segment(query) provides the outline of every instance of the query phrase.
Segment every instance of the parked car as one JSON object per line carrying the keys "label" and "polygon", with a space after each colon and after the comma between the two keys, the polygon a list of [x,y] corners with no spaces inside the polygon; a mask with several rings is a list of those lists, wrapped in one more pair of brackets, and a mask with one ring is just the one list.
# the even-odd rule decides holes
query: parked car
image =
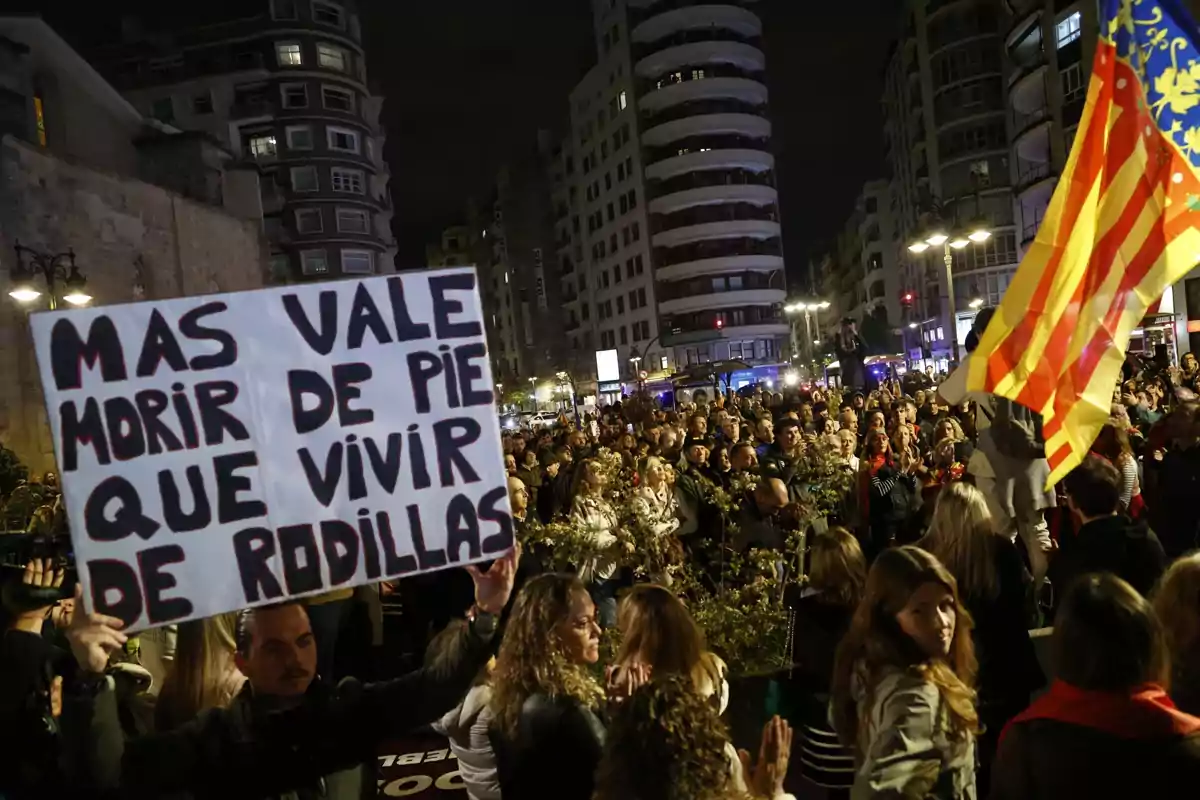
{"label": "parked car", "polygon": [[528,425],[535,430],[545,427],[551,427],[556,424],[558,417],[558,412],[539,412],[528,419]]}

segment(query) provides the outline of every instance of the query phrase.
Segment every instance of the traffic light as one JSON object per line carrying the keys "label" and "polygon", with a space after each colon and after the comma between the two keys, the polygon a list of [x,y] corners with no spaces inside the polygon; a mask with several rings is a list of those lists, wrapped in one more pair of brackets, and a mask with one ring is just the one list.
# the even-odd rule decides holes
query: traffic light
{"label": "traffic light", "polygon": [[723,327],[723,319],[719,318],[716,319],[716,323],[715,325],[717,329],[722,329]]}

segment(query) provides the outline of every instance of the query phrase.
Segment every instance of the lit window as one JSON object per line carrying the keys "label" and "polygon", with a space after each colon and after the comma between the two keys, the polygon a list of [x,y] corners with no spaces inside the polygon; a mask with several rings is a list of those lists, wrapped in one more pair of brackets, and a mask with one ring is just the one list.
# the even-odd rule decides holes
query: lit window
{"label": "lit window", "polygon": [[1085,91],[1085,86],[1080,64],[1075,62],[1061,72],[1061,83],[1063,102],[1068,103],[1082,99]]}
{"label": "lit window", "polygon": [[334,191],[360,194],[364,194],[364,174],[361,170],[357,170],[334,167],[331,171],[331,183]]}
{"label": "lit window", "polygon": [[276,44],[277,59],[280,66],[301,66],[303,63],[301,48],[300,44],[296,42],[282,42]]}
{"label": "lit window", "polygon": [[44,148],[47,144],[47,135],[44,114],[44,108],[41,96],[35,96],[33,100],[35,113],[38,142]]}
{"label": "lit window", "polygon": [[317,172],[315,166],[305,166],[301,167],[294,167],[290,169],[291,187],[293,192],[314,192],[319,190],[319,186]]}
{"label": "lit window", "polygon": [[328,263],[325,250],[307,250],[301,252],[301,259],[302,273],[306,275],[318,275],[328,273]]}
{"label": "lit window", "polygon": [[339,28],[345,28],[345,18],[343,8],[339,5],[321,0],[313,0],[312,5],[312,17],[314,22],[330,25]]}
{"label": "lit window", "polygon": [[940,341],[944,340],[944,329],[939,326],[936,331],[936,338]]}
{"label": "lit window", "polygon": [[308,106],[307,91],[305,84],[299,83],[281,84],[282,103],[284,108],[304,108]]}
{"label": "lit window", "polygon": [[321,233],[323,229],[321,210],[317,208],[309,208],[305,209],[297,209],[295,213],[296,229],[298,233],[304,234]]}
{"label": "lit window", "polygon": [[619,108],[622,110],[626,109],[627,105],[627,91],[621,91],[619,95]]}
{"label": "lit window", "polygon": [[347,52],[343,49],[333,45],[318,43],[317,48],[318,62],[321,67],[334,70],[341,72],[347,72],[349,59]]}
{"label": "lit window", "polygon": [[336,214],[338,232],[343,232],[365,234],[369,233],[369,221],[368,214],[364,209],[338,208]]}
{"label": "lit window", "polygon": [[331,127],[327,129],[327,141],[329,149],[341,152],[359,153],[359,133],[347,129]]}
{"label": "lit window", "polygon": [[374,274],[373,252],[368,250],[341,250],[342,272],[346,274]]}
{"label": "lit window", "polygon": [[350,112],[354,111],[354,96],[352,92],[341,88],[326,85],[322,87],[322,92],[323,104],[325,108]]}
{"label": "lit window", "polygon": [[1081,12],[1077,11],[1067,17],[1056,25],[1056,32],[1057,48],[1061,48],[1081,37]]}
{"label": "lit window", "polygon": [[286,128],[286,135],[287,145],[290,150],[309,150],[313,148],[313,140],[311,127],[306,126],[290,126]]}
{"label": "lit window", "polygon": [[247,148],[250,155],[256,159],[273,158],[277,155],[276,138],[272,133],[267,135],[253,135],[247,141]]}

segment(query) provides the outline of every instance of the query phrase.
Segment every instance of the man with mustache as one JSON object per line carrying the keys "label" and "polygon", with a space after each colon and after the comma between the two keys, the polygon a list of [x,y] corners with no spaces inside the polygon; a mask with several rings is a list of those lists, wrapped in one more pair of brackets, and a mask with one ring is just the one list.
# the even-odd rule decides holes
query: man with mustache
{"label": "man with mustache", "polygon": [[459,702],[493,653],[491,639],[512,591],[519,552],[515,549],[485,570],[467,566],[475,585],[475,606],[455,634],[439,637],[444,644],[438,652],[427,654],[424,668],[393,680],[368,684],[349,678],[333,689],[316,680],[317,648],[304,606],[292,602],[249,611],[238,641],[237,664],[249,681],[228,709],[210,709],[176,730],[125,740],[111,683],[103,674],[111,652],[125,643],[120,620],[97,614],[85,614],[79,604],[67,636],[80,670],[65,692],[61,727],[65,748],[78,755],[83,786],[101,796],[151,797],[184,792],[196,798],[285,798],[299,800],[360,800],[363,780],[371,780],[377,747],[385,740],[434,721]]}

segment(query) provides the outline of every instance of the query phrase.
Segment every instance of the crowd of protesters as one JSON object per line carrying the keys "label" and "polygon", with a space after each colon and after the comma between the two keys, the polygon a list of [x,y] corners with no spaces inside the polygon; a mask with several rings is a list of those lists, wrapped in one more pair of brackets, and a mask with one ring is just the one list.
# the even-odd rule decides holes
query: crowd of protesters
{"label": "crowd of protesters", "polygon": [[[1200,503],[1200,406],[1194,398],[1200,370],[1189,353],[1178,370],[1151,363],[1129,367],[1093,453],[1050,493],[1038,417],[1005,400],[969,398],[950,376],[911,375],[873,385],[699,392],[671,409],[642,394],[536,431],[524,427],[502,433],[511,505],[521,549],[489,566],[417,578],[373,591],[400,597],[405,634],[425,652],[422,665],[393,678],[373,663],[344,657],[348,621],[361,597],[329,596],[181,624],[172,639],[125,636],[118,620],[85,613],[68,601],[43,602],[65,579],[58,559],[34,557],[5,591],[0,724],[6,744],[0,782],[3,797],[148,797],[357,798],[374,793],[374,750],[390,738],[428,725],[448,738],[470,797],[665,800],[754,797],[947,798],[1105,798],[1186,796],[1200,784],[1200,571]],[[697,611],[704,588],[732,582],[782,586],[785,653],[773,678],[798,698],[784,718],[769,715],[751,752],[734,747],[727,718],[734,676],[746,670],[708,637]],[[747,554],[765,555],[758,579],[730,569]],[[1031,630],[1047,627],[1050,659],[1040,659]]]}

